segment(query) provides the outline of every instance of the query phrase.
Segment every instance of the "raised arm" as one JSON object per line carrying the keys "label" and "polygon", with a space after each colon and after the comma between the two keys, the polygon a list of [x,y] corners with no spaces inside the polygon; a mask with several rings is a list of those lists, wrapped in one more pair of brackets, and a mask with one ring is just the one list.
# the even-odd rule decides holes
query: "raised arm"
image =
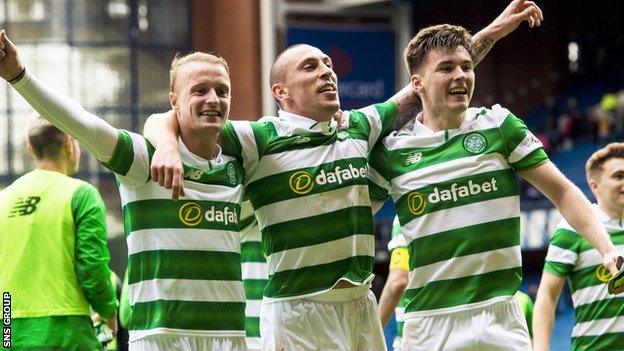
{"label": "raised arm", "polygon": [[532,326],[533,332],[533,347],[535,351],[546,351],[550,350],[550,341],[554,323],[556,307],[564,284],[564,278],[555,275],[547,272],[543,272],[535,303]]}
{"label": "raised arm", "polygon": [[533,1],[517,0],[513,0],[497,18],[491,23],[473,36],[473,45],[474,53],[473,60],[475,67],[484,58],[497,41],[514,31],[522,22],[527,21],[530,27],[540,26],[543,19],[543,15],[541,10]]}
{"label": "raised arm", "polygon": [[178,146],[179,127],[174,110],[163,113],[151,115],[146,121],[144,129],[144,135],[156,149],[152,159],[150,170],[152,180],[159,183],[159,185],[172,190],[172,200],[177,200],[180,196],[184,196],[183,171],[183,167]]}
{"label": "raised arm", "polygon": [[616,263],[619,254],[610,239],[602,224],[592,210],[590,204],[581,191],[564,176],[550,161],[539,166],[528,170],[519,171],[519,175],[528,181],[533,185],[542,193],[549,198],[572,228],[583,236],[595,248],[599,251],[603,258],[603,265],[613,274],[617,273]]}
{"label": "raised arm", "polygon": [[9,39],[3,29],[0,33],[0,77],[8,81],[17,92],[42,116],[64,132],[79,140],[82,145],[100,161],[107,162],[112,158],[118,139],[118,131],[100,118],[88,112],[75,101],[58,93],[37,80],[22,64],[16,47]]}
{"label": "raised arm", "polygon": [[[487,26],[474,35],[472,40],[474,53],[473,58],[473,62],[475,67],[479,64],[491,49],[495,43],[515,30],[522,22],[527,21],[530,27],[540,26],[543,19],[543,15],[541,10],[533,1],[517,0],[513,0],[497,18]],[[400,129],[413,119],[420,110],[421,106],[420,100],[417,94],[413,89],[410,83],[390,98],[397,103],[399,112],[395,124],[394,129]]]}

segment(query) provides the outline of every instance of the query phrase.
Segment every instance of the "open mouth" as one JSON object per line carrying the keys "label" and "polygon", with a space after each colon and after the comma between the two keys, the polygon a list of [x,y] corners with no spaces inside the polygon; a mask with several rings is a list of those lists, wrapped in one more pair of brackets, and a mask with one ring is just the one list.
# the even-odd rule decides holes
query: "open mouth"
{"label": "open mouth", "polygon": [[199,113],[199,116],[203,116],[208,117],[212,116],[217,117],[221,117],[221,112],[217,110],[204,110]]}
{"label": "open mouth", "polygon": [[449,96],[450,95],[457,96],[463,96],[467,95],[468,92],[466,88],[453,88],[448,91]]}
{"label": "open mouth", "polygon": [[336,91],[336,87],[335,84],[331,83],[328,83],[324,84],[316,90],[320,93],[329,92],[334,92]]}

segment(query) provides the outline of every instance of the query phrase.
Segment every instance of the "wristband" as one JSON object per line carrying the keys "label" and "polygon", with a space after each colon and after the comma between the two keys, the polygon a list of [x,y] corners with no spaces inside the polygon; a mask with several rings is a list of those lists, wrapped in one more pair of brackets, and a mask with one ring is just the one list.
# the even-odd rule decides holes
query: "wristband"
{"label": "wristband", "polygon": [[22,79],[25,74],[25,66],[20,73],[15,77],[7,81],[11,84],[17,83],[18,81]]}

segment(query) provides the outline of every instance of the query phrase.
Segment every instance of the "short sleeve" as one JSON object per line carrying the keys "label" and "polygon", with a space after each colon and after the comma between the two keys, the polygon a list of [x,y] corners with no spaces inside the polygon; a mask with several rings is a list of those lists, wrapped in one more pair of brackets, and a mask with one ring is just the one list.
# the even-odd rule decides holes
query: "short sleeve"
{"label": "short sleeve", "polygon": [[544,270],[557,276],[564,277],[570,274],[574,269],[578,256],[578,251],[581,237],[576,233],[563,228],[557,228],[552,238],[551,238],[545,262]]}
{"label": "short sleeve", "polygon": [[388,170],[389,163],[388,158],[389,153],[383,143],[378,143],[369,155],[369,170],[368,175],[370,197],[372,202],[384,202],[388,196],[390,189],[390,176]]}
{"label": "short sleeve", "polygon": [[257,126],[255,129],[254,126],[259,124],[257,122],[243,121],[227,121],[221,133],[221,144],[223,153],[237,159],[242,163],[246,173],[245,179],[249,179],[249,175],[259,162],[262,153],[256,141],[256,134],[259,132]]}
{"label": "short sleeve", "polygon": [[119,129],[119,134],[118,141],[111,159],[107,162],[102,162],[102,165],[116,174],[118,180],[125,185],[130,187],[134,187],[145,184],[150,178],[150,160],[154,153],[154,149],[147,139],[138,134]]}
{"label": "short sleeve", "polygon": [[506,158],[516,171],[533,168],[542,164],[548,160],[548,156],[544,150],[541,142],[527,127],[524,122],[511,113],[507,111],[508,113],[500,126],[500,130],[504,141],[507,152]]}
{"label": "short sleeve", "polygon": [[349,126],[361,125],[361,128],[367,129],[364,132],[368,135],[369,151],[380,141],[391,132],[397,118],[398,112],[398,105],[392,100],[383,103],[371,105],[361,109],[350,111],[349,120]]}

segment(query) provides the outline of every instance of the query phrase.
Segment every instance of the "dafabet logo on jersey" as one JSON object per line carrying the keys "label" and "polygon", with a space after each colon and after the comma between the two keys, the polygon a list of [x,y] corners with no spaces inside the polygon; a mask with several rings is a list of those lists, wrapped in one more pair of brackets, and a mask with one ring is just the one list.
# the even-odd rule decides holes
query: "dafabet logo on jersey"
{"label": "dafabet logo on jersey", "polygon": [[598,280],[605,283],[609,281],[611,277],[611,273],[610,272],[607,268],[602,265],[598,265],[597,269],[596,270],[596,276]]}
{"label": "dafabet logo on jersey", "polygon": [[199,225],[204,218],[208,222],[217,222],[226,225],[238,223],[238,216],[235,210],[231,209],[227,206],[222,209],[217,209],[214,205],[204,211],[204,210],[197,202],[187,202],[180,207],[179,212],[179,218],[182,223],[188,226],[193,227]]}
{"label": "dafabet logo on jersey", "polygon": [[352,179],[363,178],[367,177],[367,167],[355,167],[350,163],[348,168],[343,168],[340,166],[336,166],[333,170],[329,171],[322,170],[314,177],[311,173],[304,171],[300,171],[293,173],[289,179],[289,185],[292,191],[297,194],[302,195],[309,193],[313,189],[315,185],[323,185],[336,183],[339,185]]}
{"label": "dafabet logo on jersey", "polygon": [[312,177],[310,173],[304,171],[300,171],[292,174],[289,181],[289,184],[292,190],[297,194],[303,195],[311,191],[314,185]]}
{"label": "dafabet logo on jersey", "polygon": [[433,188],[431,192],[426,196],[421,193],[416,191],[409,194],[407,198],[407,206],[410,212],[415,215],[419,215],[423,213],[427,205],[427,203],[434,204],[442,202],[452,202],[454,203],[463,198],[477,195],[481,193],[487,193],[497,191],[498,189],[496,184],[497,182],[495,178],[491,178],[491,180],[480,183],[469,180],[468,182],[460,183],[456,182],[447,187],[442,188],[437,186]]}
{"label": "dafabet logo on jersey", "polygon": [[408,208],[412,214],[417,215],[418,215],[422,214],[426,207],[427,202],[425,196],[418,192],[414,192],[409,194],[407,200],[407,204]]}
{"label": "dafabet logo on jersey", "polygon": [[199,204],[193,202],[189,202],[181,206],[179,212],[179,217],[182,223],[188,226],[196,226],[201,222],[203,210]]}

